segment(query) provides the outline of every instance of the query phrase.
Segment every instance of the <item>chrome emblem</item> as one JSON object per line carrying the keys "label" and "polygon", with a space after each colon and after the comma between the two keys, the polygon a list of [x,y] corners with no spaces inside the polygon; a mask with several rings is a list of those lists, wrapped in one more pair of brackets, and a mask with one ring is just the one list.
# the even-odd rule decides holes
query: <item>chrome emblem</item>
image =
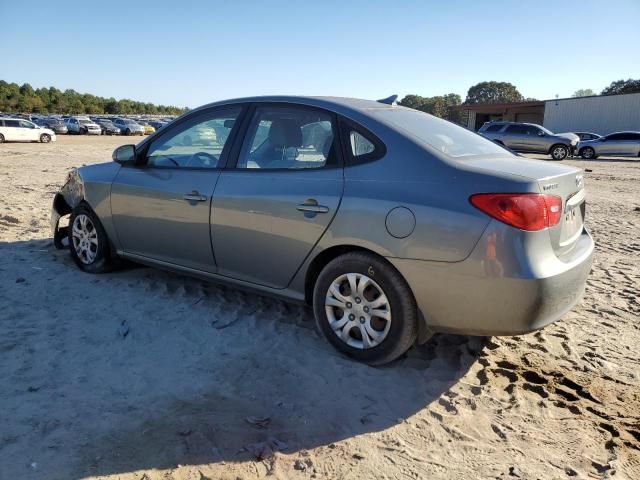
{"label": "chrome emblem", "polygon": [[575,179],[576,187],[580,188],[583,184],[583,176],[581,175],[577,175]]}

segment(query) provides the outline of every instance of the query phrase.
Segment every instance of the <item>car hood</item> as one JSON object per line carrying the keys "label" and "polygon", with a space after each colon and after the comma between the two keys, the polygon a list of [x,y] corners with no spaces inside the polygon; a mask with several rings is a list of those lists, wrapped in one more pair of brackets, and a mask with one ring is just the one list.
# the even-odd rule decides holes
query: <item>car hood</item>
{"label": "car hood", "polygon": [[557,133],[555,134],[556,136],[566,138],[570,140],[580,141],[580,137],[577,135],[573,133],[569,132],[564,132],[566,133]]}

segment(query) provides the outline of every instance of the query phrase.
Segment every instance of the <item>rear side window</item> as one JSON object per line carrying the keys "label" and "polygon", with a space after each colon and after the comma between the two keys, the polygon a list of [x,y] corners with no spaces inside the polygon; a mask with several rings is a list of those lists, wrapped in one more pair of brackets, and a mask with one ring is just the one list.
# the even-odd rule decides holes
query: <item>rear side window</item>
{"label": "rear side window", "polygon": [[614,134],[607,136],[607,140],[630,140],[630,139],[628,135],[623,133],[618,133],[620,134]]}
{"label": "rear side window", "polygon": [[502,129],[504,125],[490,125],[483,131],[488,132],[498,132]]}
{"label": "rear side window", "polygon": [[5,120],[5,126],[8,127],[12,127],[16,128],[19,127],[19,121],[17,120]]}
{"label": "rear side window", "polygon": [[526,126],[522,125],[509,125],[506,130],[506,133],[511,134],[527,134],[528,130]]}
{"label": "rear side window", "polygon": [[368,139],[358,132],[352,130],[349,136],[352,156],[359,157],[372,153],[375,149],[375,145]]}

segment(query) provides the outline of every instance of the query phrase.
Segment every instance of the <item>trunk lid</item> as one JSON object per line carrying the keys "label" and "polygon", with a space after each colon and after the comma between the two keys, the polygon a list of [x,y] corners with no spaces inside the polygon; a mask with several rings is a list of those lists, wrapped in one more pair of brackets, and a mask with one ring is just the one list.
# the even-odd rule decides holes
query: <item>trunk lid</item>
{"label": "trunk lid", "polygon": [[554,251],[559,256],[570,251],[579,238],[583,229],[586,206],[583,174],[582,170],[571,166],[520,157],[484,158],[463,161],[467,170],[478,170],[484,172],[506,173],[531,180],[540,193],[558,196],[562,199],[563,213],[559,223],[548,230]]}

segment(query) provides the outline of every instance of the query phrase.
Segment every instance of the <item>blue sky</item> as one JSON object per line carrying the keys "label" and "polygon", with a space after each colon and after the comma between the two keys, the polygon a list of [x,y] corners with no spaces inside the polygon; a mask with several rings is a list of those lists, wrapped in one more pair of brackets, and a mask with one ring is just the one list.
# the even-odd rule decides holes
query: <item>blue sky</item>
{"label": "blue sky", "polygon": [[34,87],[49,86],[114,97],[193,107],[216,100],[241,96],[273,94],[335,95],[377,99],[395,93],[429,96],[454,92],[464,97],[470,85],[486,80],[507,81],[515,84],[523,95],[541,99],[570,96],[578,88],[591,88],[598,92],[615,79],[640,77],[640,0],[598,1],[512,1],[500,0],[456,1],[278,1],[217,1],[53,2],[0,0],[0,22],[4,47],[0,59],[0,79],[19,83],[30,82]]}

